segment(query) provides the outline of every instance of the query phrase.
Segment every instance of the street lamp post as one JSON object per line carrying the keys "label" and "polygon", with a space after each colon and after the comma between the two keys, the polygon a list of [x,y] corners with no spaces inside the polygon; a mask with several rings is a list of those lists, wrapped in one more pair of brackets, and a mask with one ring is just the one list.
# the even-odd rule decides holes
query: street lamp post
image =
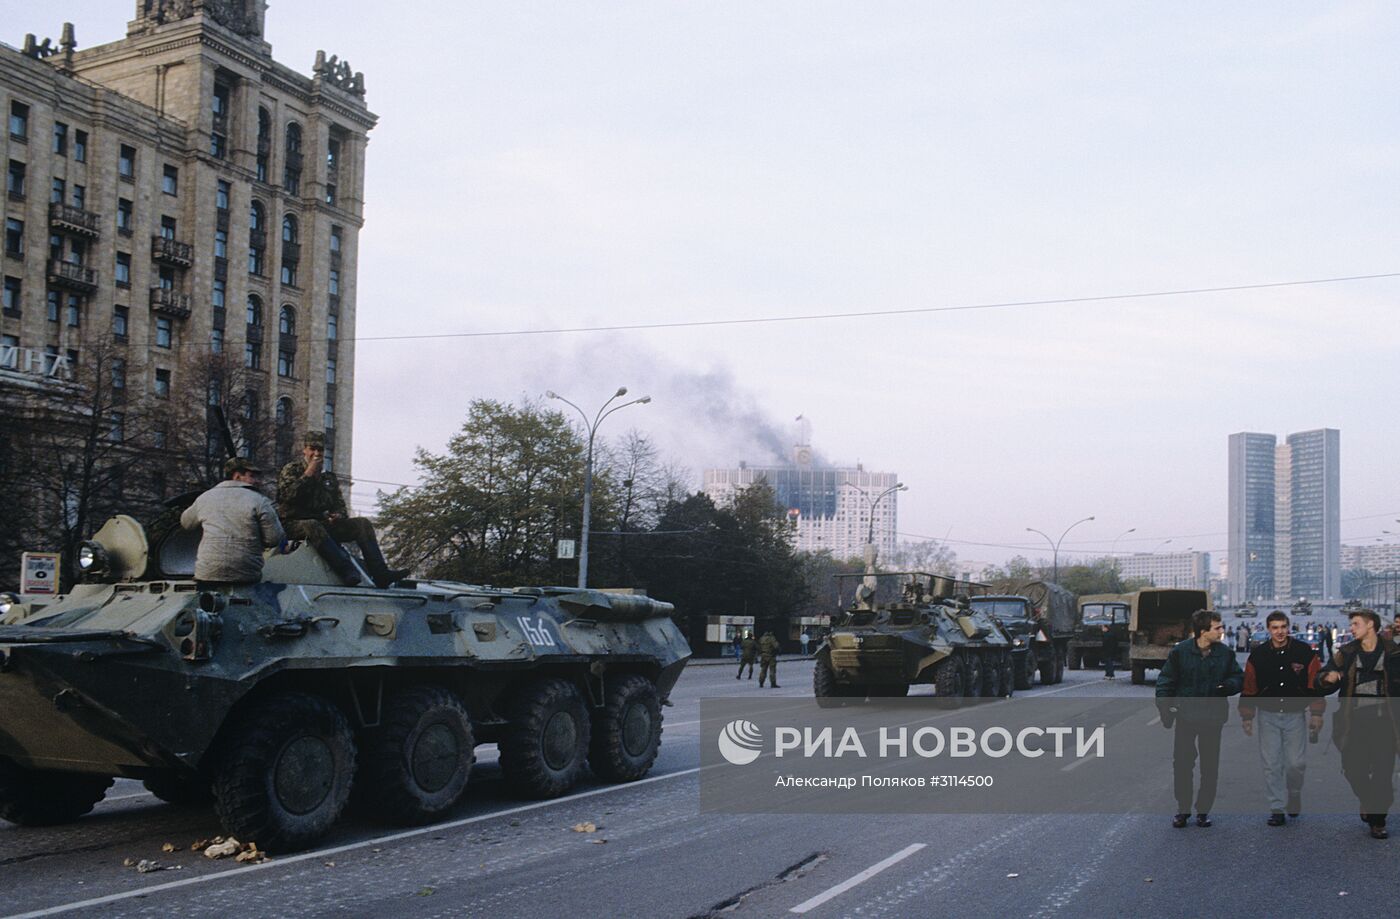
{"label": "street lamp post", "polygon": [[1071,524],[1062,532],[1058,540],[1052,540],[1049,535],[1037,529],[1026,527],[1027,531],[1036,533],[1046,539],[1052,548],[1052,560],[1053,570],[1052,581],[1058,585],[1058,551],[1061,543],[1070,530],[1083,523],[1095,520],[1095,516],[1089,516]]}
{"label": "street lamp post", "polygon": [[614,412],[631,405],[650,403],[650,396],[645,396],[612,406],[614,401],[626,395],[628,391],[626,387],[621,387],[599,409],[590,423],[588,415],[576,404],[551,390],[545,393],[548,398],[563,402],[576,410],[582,419],[588,435],[586,457],[582,523],[577,584],[579,588],[587,588],[590,527],[595,437],[598,428],[603,420]]}
{"label": "street lamp post", "polygon": [[884,490],[872,500],[869,494],[860,486],[850,482],[843,482],[842,485],[854,489],[866,499],[870,508],[870,515],[867,542],[867,574],[873,573],[874,557],[874,537],[875,511],[882,500],[887,496],[895,492],[908,490],[904,483],[898,483]]}
{"label": "street lamp post", "polygon": [[1123,537],[1135,532],[1137,528],[1133,527],[1126,530],[1115,537],[1111,542],[1110,554],[1113,564],[1114,572],[1117,573],[1119,569],[1118,559],[1116,555],[1116,544]]}

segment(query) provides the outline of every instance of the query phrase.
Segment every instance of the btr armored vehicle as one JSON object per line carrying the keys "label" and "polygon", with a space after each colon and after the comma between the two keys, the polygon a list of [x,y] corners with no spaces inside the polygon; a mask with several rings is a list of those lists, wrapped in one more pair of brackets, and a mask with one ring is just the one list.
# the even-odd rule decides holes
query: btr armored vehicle
{"label": "btr armored vehicle", "polygon": [[980,585],[922,572],[848,576],[861,579],[852,604],[834,621],[829,634],[815,653],[813,688],[818,699],[906,696],[912,683],[932,684],[940,698],[1009,696],[1013,689],[1011,638],[994,618],[968,603],[967,591],[985,589]]}
{"label": "btr armored vehicle", "polygon": [[1077,617],[1074,594],[1058,585],[1044,581],[1035,581],[1016,588],[1013,593],[996,593],[970,597],[971,606],[996,618],[1012,638],[1012,670],[1015,689],[1029,689],[1038,675],[1042,685],[1062,683],[1070,639],[1074,636]]}
{"label": "btr armored vehicle", "polygon": [[428,823],[445,815],[466,791],[477,743],[497,743],[503,780],[523,797],[546,798],[566,793],[588,769],[603,781],[630,781],[646,775],[659,751],[663,705],[691,653],[668,605],[642,596],[571,588],[502,588],[441,581],[407,581],[387,590],[341,580],[309,544],[284,555],[267,554],[262,583],[234,586],[197,584],[191,573],[199,534],[178,530],[168,518],[147,530],[128,516],[111,519],[81,551],[84,581],[38,612],[0,627],[0,818],[28,826],[75,820],[99,802],[115,776],[143,779],[154,794],[168,801],[211,800],[227,833],[272,852],[306,848],[328,831],[352,798],[372,817],[404,824]]}

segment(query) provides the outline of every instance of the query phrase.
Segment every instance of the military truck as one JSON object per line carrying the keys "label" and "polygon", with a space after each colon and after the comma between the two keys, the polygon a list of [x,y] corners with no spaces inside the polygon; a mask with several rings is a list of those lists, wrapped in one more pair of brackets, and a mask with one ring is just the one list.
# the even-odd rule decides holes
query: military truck
{"label": "military truck", "polygon": [[1051,582],[1035,581],[1017,587],[1014,593],[1003,594],[995,593],[970,597],[972,607],[996,618],[1012,638],[1013,681],[1015,689],[1029,689],[1038,675],[1041,683],[1047,685],[1061,683],[1068,657],[1068,646],[1074,635],[1077,613],[1074,594]]}
{"label": "military truck", "polygon": [[1129,631],[1130,639],[1129,654],[1132,684],[1144,684],[1147,670],[1161,668],[1172,647],[1183,639],[1191,637],[1191,616],[1198,609],[1214,609],[1209,591],[1192,589],[1146,588],[1126,595],[1130,608]]}
{"label": "military truck", "polygon": [[1069,644],[1068,653],[1070,669],[1095,668],[1104,664],[1102,651],[1106,625],[1117,638],[1119,650],[1117,664],[1126,669],[1129,651],[1129,626],[1131,607],[1128,596],[1119,594],[1096,594],[1083,596],[1079,601],[1080,621]]}
{"label": "military truck", "polygon": [[309,544],[284,555],[267,554],[262,583],[234,586],[201,585],[191,577],[198,536],[161,521],[148,530],[129,516],[112,518],[81,550],[82,584],[19,623],[0,626],[0,818],[25,826],[70,822],[91,810],[117,776],[141,779],[162,800],[187,802],[211,800],[226,832],[274,853],[308,847],[330,829],[352,797],[372,817],[401,825],[432,822],[449,812],[467,789],[477,743],[496,743],[505,784],[524,797],[547,798],[567,793],[589,769],[604,782],[632,781],[648,773],[659,750],[663,706],[691,653],[666,604],[641,596],[564,587],[509,588],[420,579],[386,589],[341,580]]}
{"label": "military truck", "polygon": [[1010,637],[994,617],[968,604],[967,593],[986,586],[923,572],[894,572],[878,574],[838,576],[838,583],[860,578],[850,607],[833,618],[832,628],[814,655],[813,690],[821,705],[840,699],[907,695],[912,684],[931,684],[942,698],[993,697],[1010,695],[1014,687]]}

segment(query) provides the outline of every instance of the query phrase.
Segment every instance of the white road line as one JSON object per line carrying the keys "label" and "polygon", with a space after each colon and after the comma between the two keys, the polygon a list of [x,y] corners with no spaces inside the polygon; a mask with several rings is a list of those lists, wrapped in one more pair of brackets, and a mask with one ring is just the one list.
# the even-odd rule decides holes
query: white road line
{"label": "white road line", "polygon": [[1091,757],[1083,757],[1068,764],[1060,769],[1061,772],[1068,772],[1086,763],[1091,761]]}
{"label": "white road line", "polygon": [[1160,723],[1161,719],[1160,715],[1156,715],[1152,720],[1147,723],[1147,726],[1151,726],[1156,725]]}
{"label": "white road line", "polygon": [[791,908],[790,913],[805,914],[837,896],[871,878],[897,863],[925,848],[927,844],[912,844],[841,883]]}
{"label": "white road line", "polygon": [[21,914],[10,915],[6,919],[31,919],[55,915],[74,910],[93,907],[204,883],[223,880],[232,877],[384,844],[558,805],[700,772],[701,766],[666,774],[591,790],[552,800],[523,805],[494,812],[372,838],[357,842],[272,859],[266,862],[231,869],[212,874],[175,881],[60,905]]}

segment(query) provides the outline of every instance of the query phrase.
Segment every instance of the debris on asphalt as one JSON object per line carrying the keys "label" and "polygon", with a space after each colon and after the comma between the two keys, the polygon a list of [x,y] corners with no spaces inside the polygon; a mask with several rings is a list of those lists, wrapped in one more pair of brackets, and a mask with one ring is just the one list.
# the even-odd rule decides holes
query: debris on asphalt
{"label": "debris on asphalt", "polygon": [[171,853],[176,851],[176,847],[173,843],[167,842],[162,847],[162,851],[166,853]]}
{"label": "debris on asphalt", "polygon": [[593,838],[586,841],[592,844],[605,844],[609,841],[604,838]]}
{"label": "debris on asphalt", "polygon": [[334,861],[324,861],[324,866],[328,868],[334,868],[336,864]]}
{"label": "debris on asphalt", "polygon": [[265,852],[259,850],[255,842],[249,842],[243,846],[242,850],[235,856],[235,861],[239,863],[260,863],[267,860],[267,856]]}
{"label": "debris on asphalt", "polygon": [[[141,859],[135,863],[136,870],[140,873],[148,873],[158,871],[182,870],[182,865],[162,865],[159,861],[146,859]],[[128,858],[127,862],[132,861]]]}
{"label": "debris on asphalt", "polygon": [[200,839],[190,844],[190,851],[201,851],[209,846],[212,841],[208,839]]}
{"label": "debris on asphalt", "polygon": [[1151,883],[1153,882],[1153,878],[1149,877],[1145,878],[1145,883]]}
{"label": "debris on asphalt", "polygon": [[1019,878],[1019,873],[1009,873],[1005,876],[1009,879]]}
{"label": "debris on asphalt", "polygon": [[576,824],[571,828],[574,832],[583,833],[593,833],[597,831],[598,827],[593,822],[582,822],[577,824]]}
{"label": "debris on asphalt", "polygon": [[435,892],[435,888],[428,886],[424,886],[417,891],[416,895],[421,897],[432,896]]}
{"label": "debris on asphalt", "polygon": [[237,854],[243,846],[235,837],[215,837],[212,843],[204,849],[203,853],[206,858],[217,859]]}

